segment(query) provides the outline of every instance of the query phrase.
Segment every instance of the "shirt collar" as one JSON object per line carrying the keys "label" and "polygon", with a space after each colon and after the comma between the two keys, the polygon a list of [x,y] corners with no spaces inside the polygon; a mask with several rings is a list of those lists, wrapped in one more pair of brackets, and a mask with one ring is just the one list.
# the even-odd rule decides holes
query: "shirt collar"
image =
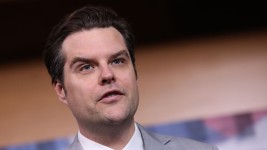
{"label": "shirt collar", "polygon": [[124,146],[123,150],[141,150],[145,149],[143,147],[143,142],[142,138],[141,133],[137,125],[135,123],[135,131],[132,137],[125,147]]}
{"label": "shirt collar", "polygon": [[[135,123],[135,130],[133,135],[130,140],[127,144],[122,150],[144,150],[143,146],[143,142],[141,134],[139,129],[137,125]],[[82,146],[84,150],[114,150],[108,147],[91,140],[87,138],[80,133],[80,131],[78,131],[78,139]]]}

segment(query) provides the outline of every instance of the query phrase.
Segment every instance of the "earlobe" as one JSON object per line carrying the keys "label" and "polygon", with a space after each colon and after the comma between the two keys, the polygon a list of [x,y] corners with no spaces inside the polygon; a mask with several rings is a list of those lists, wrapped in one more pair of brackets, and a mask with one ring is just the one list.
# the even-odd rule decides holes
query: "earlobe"
{"label": "earlobe", "polygon": [[64,103],[67,104],[66,95],[65,91],[61,83],[57,82],[53,84],[54,90],[55,90],[59,100]]}

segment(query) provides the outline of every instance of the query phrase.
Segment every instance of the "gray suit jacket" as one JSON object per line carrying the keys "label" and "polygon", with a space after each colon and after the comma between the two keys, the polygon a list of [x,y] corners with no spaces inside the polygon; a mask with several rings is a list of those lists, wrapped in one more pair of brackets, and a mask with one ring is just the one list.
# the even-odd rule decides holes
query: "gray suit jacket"
{"label": "gray suit jacket", "polygon": [[[144,129],[142,126],[138,125],[139,129],[141,133],[144,145],[144,150],[218,150],[215,146],[203,143],[188,139],[178,137],[166,136],[154,133],[150,133],[144,130]],[[68,150],[83,150],[83,149],[79,141],[78,140],[77,136],[76,136],[73,143],[70,145]]]}

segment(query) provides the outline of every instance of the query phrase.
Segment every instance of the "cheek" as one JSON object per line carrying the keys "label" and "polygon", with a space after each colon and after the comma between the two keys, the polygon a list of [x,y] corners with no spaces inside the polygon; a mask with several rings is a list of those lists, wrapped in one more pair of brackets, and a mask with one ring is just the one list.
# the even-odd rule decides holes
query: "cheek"
{"label": "cheek", "polygon": [[131,97],[135,99],[136,96],[138,96],[138,85],[136,77],[134,72],[129,72],[128,74],[124,74],[124,78],[123,78],[125,89],[126,87]]}
{"label": "cheek", "polygon": [[129,71],[123,72],[122,73],[123,79],[129,82],[131,82],[136,81],[136,77],[135,72],[133,67],[131,67],[127,70]]}
{"label": "cheek", "polygon": [[121,82],[123,85],[124,86],[130,90],[130,89],[133,90],[135,86],[137,81],[136,80],[135,76],[134,76],[130,73],[124,73],[121,78]]}
{"label": "cheek", "polygon": [[[72,101],[75,101],[82,103],[89,103],[94,98],[93,96],[95,95],[94,92],[96,89],[90,81],[86,80],[79,78],[81,79],[73,78],[68,78],[68,80],[65,85],[67,92],[67,98]],[[72,102],[74,103],[76,102]]]}
{"label": "cheek", "polygon": [[[77,84],[69,86],[67,96],[68,105],[72,111],[75,115],[75,116],[83,114],[91,113],[91,111],[95,109],[96,105],[96,97],[94,93],[94,88],[93,88],[86,86],[84,83],[79,85]],[[88,113],[85,113],[86,112]]]}

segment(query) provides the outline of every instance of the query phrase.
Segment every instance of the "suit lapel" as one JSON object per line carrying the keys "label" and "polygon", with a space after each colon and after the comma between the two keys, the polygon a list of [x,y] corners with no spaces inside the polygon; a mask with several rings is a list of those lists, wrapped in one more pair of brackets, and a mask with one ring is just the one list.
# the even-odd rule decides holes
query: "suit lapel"
{"label": "suit lapel", "polygon": [[138,127],[141,133],[143,141],[144,147],[145,150],[167,150],[168,148],[167,144],[171,141],[171,138],[163,136],[158,136],[158,135],[153,133],[153,134],[150,133],[146,131],[145,130],[142,126],[138,124]]}

